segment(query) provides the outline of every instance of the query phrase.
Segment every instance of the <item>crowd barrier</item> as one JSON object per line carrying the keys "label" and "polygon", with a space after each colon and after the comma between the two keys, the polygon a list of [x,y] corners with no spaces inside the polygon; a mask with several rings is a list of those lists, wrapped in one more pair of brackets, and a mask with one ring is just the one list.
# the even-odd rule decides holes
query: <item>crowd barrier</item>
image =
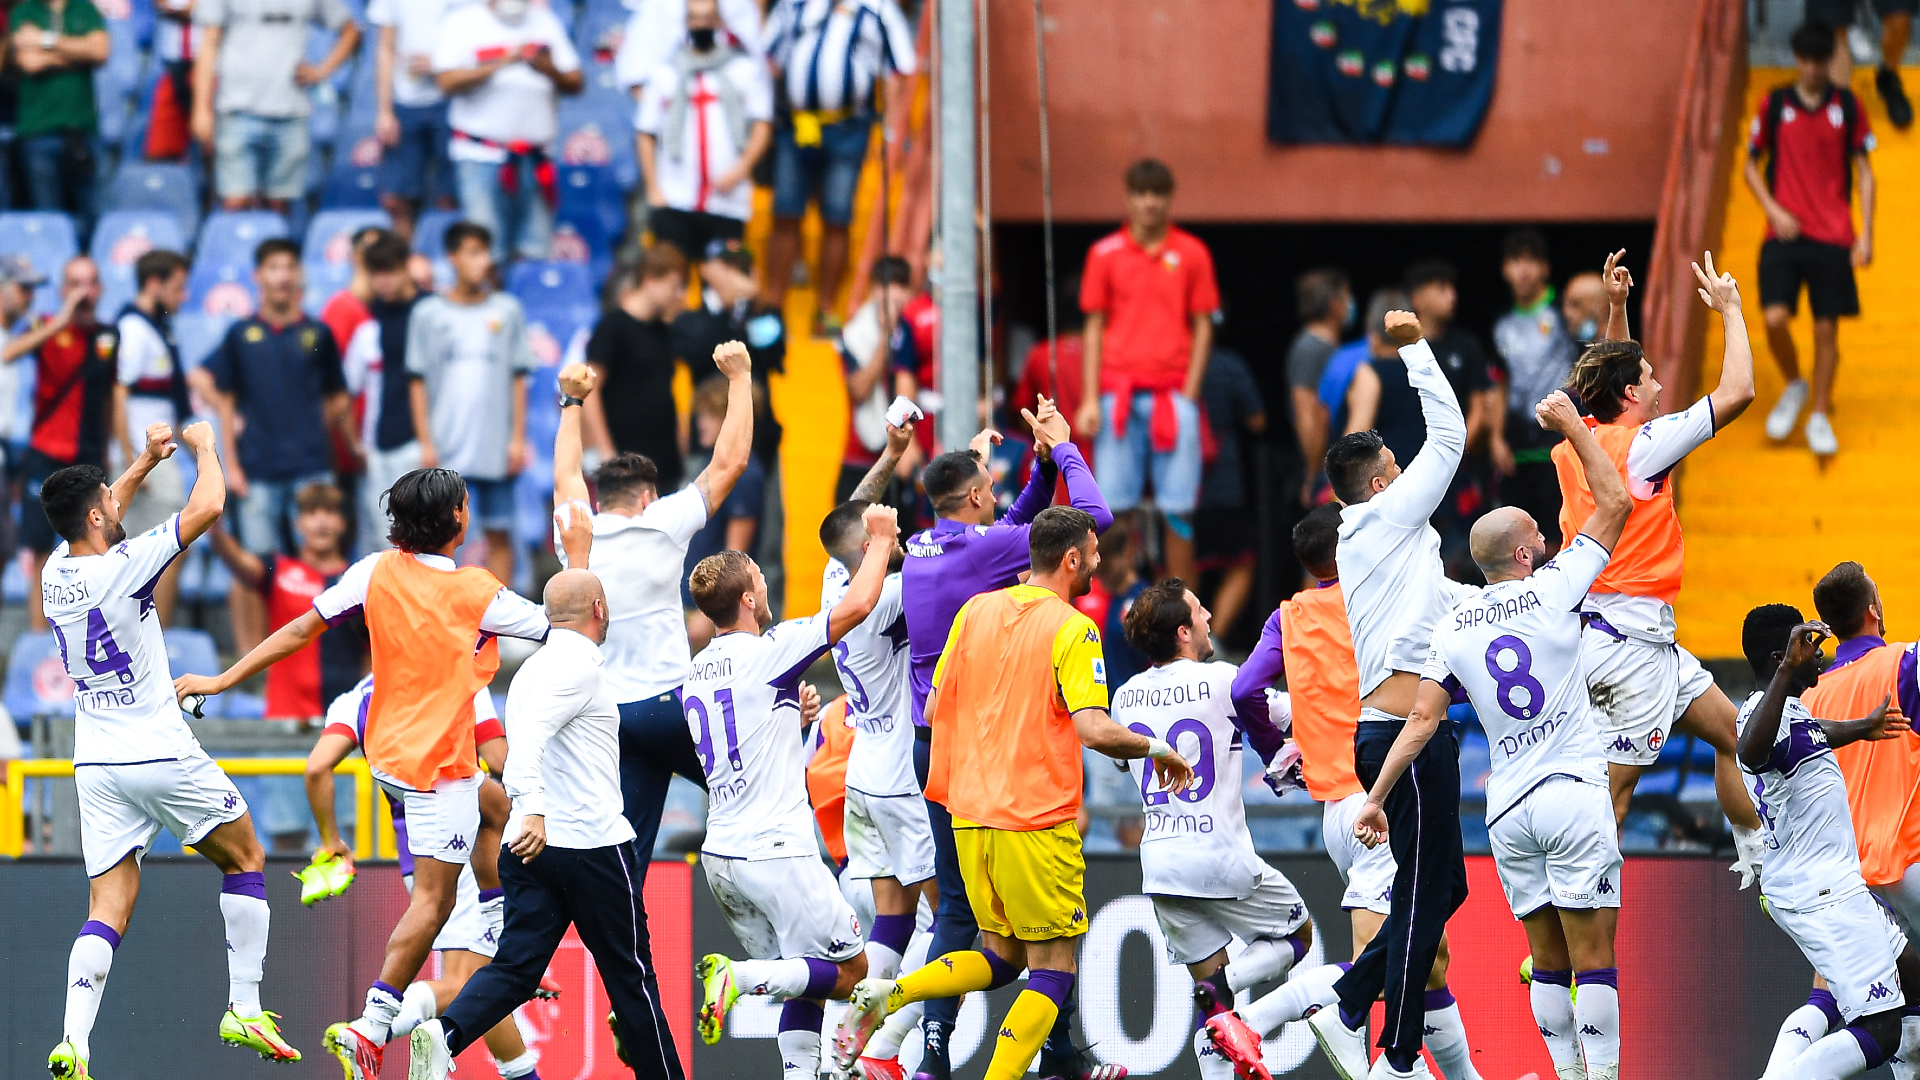
{"label": "crowd barrier", "polygon": [[[347,895],[306,909],[298,904],[293,861],[270,861],[267,877],[274,918],[263,998],[307,1059],[290,1070],[225,1050],[214,1036],[226,988],[218,872],[199,859],[154,858],[145,868],[138,910],[118,954],[93,1039],[93,1064],[104,1076],[337,1077],[318,1039],[326,1023],[356,1015],[406,897],[392,864],[367,864]],[[1780,1019],[1806,998],[1811,972],[1789,940],[1768,922],[1753,892],[1738,893],[1722,860],[1646,857],[1626,862],[1618,955],[1625,1077],[1748,1080],[1762,1072]],[[1134,859],[1098,857],[1090,860],[1086,883],[1091,919],[1080,957],[1081,1036],[1101,1057],[1127,1064],[1133,1075],[1198,1080],[1192,1057],[1190,979],[1170,965]],[[43,1076],[45,1054],[59,1038],[68,948],[85,915],[86,879],[77,859],[0,861],[0,1033],[0,1078]],[[661,990],[684,1066],[699,1080],[760,1080],[780,1074],[776,1007],[744,998],[718,1047],[700,1045],[691,1030],[697,990],[690,973],[695,956],[710,951],[740,953],[696,865],[655,862],[645,895]],[[1523,934],[1504,906],[1491,858],[1468,858],[1472,896],[1450,925],[1452,988],[1459,999],[1480,1073],[1489,1080],[1552,1074],[1516,970],[1527,951]],[[551,968],[564,990],[558,1001],[529,1003],[520,1015],[546,1080],[599,1080],[630,1075],[616,1061],[604,1021],[608,1006],[588,955],[570,934]],[[1271,858],[1299,887],[1318,929],[1309,962],[1347,957],[1349,937],[1337,874],[1324,856]],[[985,1037],[1017,991],[1017,985],[967,1001],[953,1042],[958,1077],[981,1076],[993,1041]],[[1269,1043],[1267,1059],[1275,1074],[1324,1080],[1333,1074],[1297,1023]],[[498,1074],[477,1045],[459,1060],[459,1080],[490,1080]],[[395,1044],[382,1076],[405,1077],[407,1051]]]}

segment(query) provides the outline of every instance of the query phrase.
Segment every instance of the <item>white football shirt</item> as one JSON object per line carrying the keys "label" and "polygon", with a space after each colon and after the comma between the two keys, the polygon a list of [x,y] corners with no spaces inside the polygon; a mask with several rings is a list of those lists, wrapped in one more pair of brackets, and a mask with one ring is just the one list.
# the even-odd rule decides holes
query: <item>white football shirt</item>
{"label": "white football shirt", "polygon": [[[1792,910],[1806,910],[1866,889],[1859,866],[1856,842],[1843,775],[1822,729],[1798,697],[1786,700],[1774,746],[1767,763],[1757,772],[1741,766],[1765,836],[1761,891],[1769,903]],[[1756,689],[1740,707],[1737,726],[1742,733],[1765,694]]]}
{"label": "white football shirt", "polygon": [[75,683],[76,730],[73,760],[76,765],[125,764],[173,760],[202,753],[177,704],[162,631],[152,595],[160,575],[182,551],[177,513],[154,529],[122,541],[103,555],[72,555],[64,541],[52,552],[42,574],[43,605],[66,671]]}
{"label": "white football shirt", "polygon": [[778,623],[759,635],[740,630],[719,635],[694,659],[682,696],[688,725],[704,770],[708,791],[708,826],[702,851],[721,857],[760,860],[816,854],[814,822],[805,784],[806,751],[803,747],[798,686],[807,668],[828,651],[828,611],[812,617]]}
{"label": "white football shirt", "polygon": [[[693,485],[653,501],[637,517],[605,512],[594,515],[590,567],[606,588],[610,622],[603,648],[603,683],[618,704],[641,701],[677,690],[686,680],[690,656],[680,587],[690,540],[709,520],[705,496]],[[555,548],[564,567],[567,559],[556,534]]]}
{"label": "white football shirt", "polygon": [[1139,734],[1167,741],[1194,768],[1195,785],[1174,795],[1158,789],[1150,759],[1133,762],[1144,806],[1145,830],[1140,846],[1145,894],[1223,899],[1251,897],[1266,867],[1256,854],[1246,823],[1242,793],[1243,736],[1236,725],[1230,690],[1237,668],[1230,663],[1178,660],[1137,673],[1114,693],[1110,713],[1116,722]]}
{"label": "white football shirt", "polygon": [[[872,613],[832,649],[835,667],[849,700],[849,717],[857,732],[848,756],[845,784],[850,788],[873,796],[901,796],[921,793],[913,765],[913,741],[908,641],[904,612],[901,574],[893,572],[885,580],[880,598]],[[839,560],[830,559],[823,580],[820,611],[831,612],[850,588],[851,574]]]}
{"label": "white football shirt", "polygon": [[1559,776],[1607,787],[1608,775],[1591,709],[1581,648],[1582,622],[1577,608],[1610,559],[1609,552],[1589,536],[1580,533],[1557,555],[1527,578],[1493,583],[1454,606],[1437,627],[1423,677],[1444,684],[1450,677],[1466,689],[1490,742],[1491,774],[1487,783],[1486,820],[1490,826],[1544,781]]}

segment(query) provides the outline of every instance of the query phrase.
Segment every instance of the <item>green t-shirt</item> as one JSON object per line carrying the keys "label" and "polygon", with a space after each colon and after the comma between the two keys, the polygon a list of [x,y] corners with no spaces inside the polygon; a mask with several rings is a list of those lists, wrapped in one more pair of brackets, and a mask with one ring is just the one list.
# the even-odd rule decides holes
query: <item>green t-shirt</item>
{"label": "green t-shirt", "polygon": [[[92,132],[98,130],[92,67],[71,65],[20,76],[18,83],[16,134],[21,137],[73,130]],[[79,36],[106,29],[105,22],[91,0],[66,0],[59,32],[66,36]],[[54,15],[46,0],[24,0],[11,12],[11,28],[28,25],[51,30]]]}

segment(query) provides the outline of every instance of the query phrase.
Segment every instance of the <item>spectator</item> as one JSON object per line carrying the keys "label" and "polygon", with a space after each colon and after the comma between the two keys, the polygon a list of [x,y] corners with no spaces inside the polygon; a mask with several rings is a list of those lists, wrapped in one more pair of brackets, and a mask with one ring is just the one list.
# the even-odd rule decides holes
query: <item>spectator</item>
{"label": "spectator", "polygon": [[[154,423],[166,424],[179,433],[193,412],[188,398],[186,370],[173,336],[172,315],[184,306],[187,292],[188,261],[176,252],[157,249],[145,253],[135,262],[136,296],[117,319],[116,382],[113,391],[113,432],[119,452],[119,468],[134,462],[146,444],[146,429]],[[160,525],[186,507],[188,487],[178,456],[159,462],[124,509],[123,526],[134,536]],[[161,625],[171,625],[182,562],[176,559],[159,578],[152,595]]]}
{"label": "spectator", "polygon": [[392,219],[394,231],[411,243],[416,216],[428,206],[451,207],[455,200],[454,169],[448,156],[451,137],[446,96],[434,76],[432,56],[449,0],[373,0],[367,7],[367,21],[376,28],[375,60],[376,136],[384,148],[380,169],[380,203]]}
{"label": "spectator", "polygon": [[415,252],[409,255],[406,266],[408,276],[420,294],[429,294],[436,291],[435,270],[433,260],[423,253]]}
{"label": "spectator", "polygon": [[1303,457],[1305,477],[1300,496],[1302,507],[1314,506],[1321,488],[1331,415],[1318,390],[1329,360],[1339,346],[1341,334],[1353,321],[1357,312],[1345,272],[1323,267],[1303,274],[1296,283],[1297,314],[1303,325],[1289,347],[1285,362],[1295,431]]}
{"label": "spectator", "polygon": [[111,45],[104,20],[91,0],[22,0],[11,10],[11,46],[20,74],[16,84],[15,144],[20,150],[32,209],[66,212],[73,215],[82,245],[86,244],[98,214],[96,152],[98,120],[93,79],[94,70],[106,63]]}
{"label": "spectator", "polygon": [[773,87],[764,62],[732,47],[719,36],[720,18],[716,0],[687,0],[687,40],[647,81],[636,119],[638,155],[651,208],[648,220],[656,241],[675,244],[689,259],[703,254],[712,240],[741,240],[752,209],[752,172],[772,142]]}
{"label": "spectator", "polygon": [[[26,335],[15,337],[11,330],[28,317],[33,305],[35,289],[47,283],[47,277],[38,270],[27,256],[19,254],[0,254],[0,348],[7,363],[0,365],[0,402],[17,404],[21,395],[20,373],[11,361],[32,351],[38,343],[25,340]],[[10,456],[12,446],[16,441],[17,407],[0,407],[0,455]],[[12,462],[8,460],[8,474],[12,473]],[[10,515],[0,515],[1,524]]]}
{"label": "spectator", "polygon": [[1575,274],[1567,280],[1561,303],[1563,323],[1577,350],[1602,337],[1606,327],[1609,310],[1605,284],[1600,274],[1592,271],[1584,271]]}
{"label": "spectator", "polygon": [[[302,273],[298,244],[282,237],[261,242],[255,250],[255,278],[261,301],[256,315],[235,322],[207,361],[187,374],[189,385],[215,408],[225,446],[222,456],[228,494],[227,519],[237,525],[237,541],[259,557],[296,550],[290,535],[297,491],[309,484],[331,481],[330,427],[357,449],[357,439],[336,341],[324,325],[301,313]],[[245,653],[265,638],[265,609],[254,591],[235,581],[229,595],[237,651]]]}
{"label": "spectator", "polygon": [[909,104],[903,77],[915,72],[916,48],[912,31],[895,0],[776,0],[767,25],[768,53],[784,81],[790,111],[775,130],[773,231],[767,245],[768,304],[780,309],[800,247],[800,224],[810,201],[817,201],[823,226],[816,283],[815,337],[839,330],[838,295],[845,266],[854,199],[875,123],[876,83],[883,73],[890,75],[883,103],[887,111]]}
{"label": "spectator", "polygon": [[359,539],[363,553],[388,548],[388,517],[381,498],[401,476],[421,466],[422,451],[414,427],[406,350],[411,316],[422,296],[408,272],[409,255],[407,242],[388,232],[371,242],[360,256],[369,284],[371,317],[350,338],[343,357],[343,373],[349,392],[362,397],[360,440],[365,452],[366,472],[362,487]]}
{"label": "spectator", "polygon": [[525,314],[517,298],[492,288],[495,243],[485,227],[465,220],[447,228],[444,246],[457,278],[448,293],[426,297],[414,307],[408,327],[404,361],[409,374],[413,428],[420,444],[420,466],[448,468],[460,473],[467,482],[470,521],[484,532],[487,543],[486,567],[503,583],[512,583],[515,563],[513,478],[527,465],[529,455],[526,437],[527,384],[537,363],[529,346]]}
{"label": "spectator", "polygon": [[[192,18],[204,35],[194,69],[192,134],[214,158],[215,190],[227,210],[264,206],[282,213],[306,191],[310,145],[308,119],[313,105],[306,89],[329,78],[358,48],[362,32],[343,0],[196,0]],[[317,66],[303,60],[310,24],[338,33],[332,49]]]}
{"label": "spectator", "polygon": [[[156,87],[146,147],[148,156],[173,158],[184,157],[190,143],[190,119],[193,107],[194,67],[203,43],[204,31],[192,22],[194,0],[158,0],[155,7],[154,56],[160,64],[165,91],[171,98],[170,106],[162,116],[161,89]],[[156,131],[162,125],[165,132]]]}
{"label": "spectator", "polygon": [[[724,550],[754,552],[765,503],[766,468],[757,456],[749,456],[747,467],[725,499],[688,543],[688,566]],[[698,459],[710,458],[726,413],[728,389],[726,379],[716,375],[701,382],[693,399],[693,453]],[[699,612],[683,575],[681,585],[690,638],[696,648],[713,637],[714,628],[710,620]],[[765,406],[763,388],[756,382],[753,393],[756,416]]]}
{"label": "spectator", "polygon": [[1347,395],[1347,417],[1343,434],[1372,430],[1377,431],[1397,462],[1410,462],[1425,442],[1425,425],[1417,391],[1412,388],[1396,342],[1386,333],[1385,318],[1390,311],[1407,309],[1410,303],[1406,293],[1397,289],[1381,289],[1370,298],[1364,322],[1366,359],[1354,369]]}
{"label": "spectator", "polygon": [[1560,437],[1540,427],[1533,411],[1540,400],[1565,384],[1577,352],[1553,302],[1547,244],[1538,229],[1524,228],[1509,232],[1503,242],[1502,273],[1514,296],[1515,308],[1496,322],[1493,339],[1506,375],[1506,407],[1504,423],[1496,426],[1493,450],[1501,504],[1525,509],[1539,524],[1551,552],[1560,546],[1558,515],[1561,503],[1557,475],[1549,454]]}
{"label": "spectator", "polygon": [[735,339],[747,344],[756,386],[753,451],[769,478],[774,478],[782,432],[767,403],[768,374],[784,371],[786,340],[781,313],[760,302],[760,285],[752,253],[737,241],[715,240],[708,243],[700,270],[702,293],[700,306],[679,313],[672,325],[675,356],[688,367],[696,386],[718,372],[711,359],[716,346]]}
{"label": "spectator", "polygon": [[343,351],[361,325],[371,317],[368,305],[371,298],[369,276],[364,264],[364,253],[369,245],[388,231],[378,226],[367,226],[355,231],[351,239],[352,272],[348,284],[329,298],[322,307],[319,316],[333,334],[337,344]]}
{"label": "spectator", "polygon": [[672,393],[675,356],[671,319],[683,307],[687,284],[685,259],[674,246],[657,244],[646,251],[622,288],[617,304],[608,309],[594,329],[587,346],[587,361],[598,374],[598,392],[587,397],[582,419],[587,439],[605,461],[622,452],[638,453],[650,459],[658,471],[657,490],[670,494],[681,487],[685,477],[684,457],[688,423],[679,415]]}
{"label": "spectator", "polygon": [[1092,246],[1083,275],[1081,306],[1085,314],[1083,386],[1099,389],[1082,400],[1073,427],[1096,436],[1094,471],[1116,516],[1138,505],[1150,471],[1156,505],[1166,517],[1165,564],[1168,575],[1192,581],[1193,535],[1191,516],[1197,504],[1201,467],[1199,400],[1212,339],[1212,317],[1220,303],[1209,251],[1198,239],[1171,224],[1168,216],[1175,178],[1165,164],[1152,158],[1134,163],[1125,174],[1128,224]]}
{"label": "spectator", "polygon": [[[1809,449],[1822,457],[1837,453],[1838,445],[1830,420],[1831,391],[1838,360],[1837,320],[1860,313],[1854,269],[1871,263],[1876,186],[1868,155],[1876,144],[1866,116],[1852,92],[1829,81],[1827,62],[1836,47],[1834,32],[1811,21],[1796,30],[1791,40],[1799,71],[1795,84],[1773,89],[1752,122],[1744,178],[1766,214],[1769,229],[1760,251],[1760,293],[1769,348],[1788,384],[1766,420],[1766,434],[1775,441],[1789,437],[1809,396],[1790,327],[1804,282],[1813,320],[1814,362],[1810,412],[1804,428]],[[1862,227],[1856,235],[1851,218],[1852,188],[1857,175]]]}
{"label": "spectator", "polygon": [[[69,465],[88,464],[104,469],[114,385],[114,331],[96,320],[100,286],[97,268],[87,256],[75,256],[62,268],[62,309],[27,332],[6,340],[0,356],[7,364],[0,383],[17,388],[14,363],[31,352],[35,359],[32,425],[22,464],[6,471],[22,479],[21,545],[32,553],[32,572],[26,592],[30,628],[45,631],[38,575],[59,539],[54,533],[39,502],[40,485],[54,472]],[[22,286],[17,279],[38,276],[11,265],[25,262],[25,256],[0,257],[0,317],[10,327],[30,308],[31,285]]]}
{"label": "spectator", "polygon": [[[639,0],[627,5],[632,11],[613,62],[615,82],[638,102],[641,90],[650,75],[687,41],[687,0]],[[763,56],[762,9],[759,0],[720,0],[719,13],[725,37],[732,46],[752,56]]]}
{"label": "spectator", "polygon": [[[1873,0],[1872,6],[1881,23],[1881,59],[1875,73],[1875,85],[1886,106],[1890,123],[1904,131],[1913,123],[1913,110],[1897,71],[1911,38],[1913,16],[1920,7],[1914,0]],[[1846,38],[1856,22],[1857,0],[1806,0],[1805,17],[1808,24],[1819,24],[1831,32],[1836,45],[1827,64],[1829,82],[1846,88],[1852,81],[1852,59]]]}
{"label": "spectator", "polygon": [[[1084,372],[1083,330],[1084,320],[1078,306],[1080,278],[1071,273],[1058,281],[1056,302],[1057,340],[1053,357],[1049,358],[1049,342],[1044,339],[1037,341],[1028,352],[1009,410],[1016,415],[1018,409],[1038,410],[1038,397],[1045,396],[1052,399],[1062,416],[1076,416],[1083,400]],[[1094,441],[1091,433],[1075,430],[1072,439],[1086,461],[1093,461]]]}
{"label": "spectator", "polygon": [[1258,532],[1256,512],[1248,491],[1248,441],[1265,433],[1267,425],[1260,389],[1245,361],[1233,350],[1214,348],[1201,390],[1216,449],[1213,460],[1203,468],[1199,505],[1195,515],[1195,565],[1200,571],[1219,570],[1221,577],[1210,602],[1215,637],[1226,639],[1250,597],[1254,576]]}
{"label": "spectator", "polygon": [[[886,412],[895,396],[916,397],[918,360],[911,329],[901,314],[913,295],[910,265],[898,256],[884,256],[876,260],[870,275],[870,294],[844,326],[839,343],[849,407],[849,422],[835,502],[846,501],[886,447]],[[912,509],[911,483],[921,461],[918,443],[913,443],[901,458],[883,501],[905,512]]]}
{"label": "spectator", "polygon": [[1406,279],[1409,299],[1423,331],[1466,416],[1468,452],[1474,455],[1474,463],[1466,463],[1456,472],[1452,488],[1435,513],[1433,523],[1442,536],[1442,550],[1448,573],[1458,580],[1476,582],[1483,579],[1466,544],[1471,526],[1487,505],[1483,476],[1485,456],[1496,422],[1504,418],[1505,411],[1500,388],[1493,382],[1487,357],[1478,337],[1454,324],[1457,302],[1454,267],[1440,260],[1427,260],[1410,267]]}
{"label": "spectator", "polygon": [[548,151],[558,134],[558,95],[578,94],[584,85],[579,58],[566,30],[549,7],[526,0],[489,0],[451,8],[442,20],[432,55],[432,67],[441,91],[449,97],[450,148],[462,214],[492,237],[494,263],[505,263],[511,255],[538,260],[548,255],[557,198],[556,173]]}

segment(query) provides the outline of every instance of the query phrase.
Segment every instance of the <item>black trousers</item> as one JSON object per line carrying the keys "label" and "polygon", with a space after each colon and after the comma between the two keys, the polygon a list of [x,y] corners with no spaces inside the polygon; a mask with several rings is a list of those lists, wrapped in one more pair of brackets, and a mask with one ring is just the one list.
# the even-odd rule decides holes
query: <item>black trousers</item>
{"label": "black trousers", "polygon": [[705,790],[705,777],[677,694],[671,693],[620,705],[620,767],[624,815],[635,830],[642,883],[653,853],[668,789],[674,774],[685,776]]}
{"label": "black trousers", "polygon": [[621,1041],[635,1076],[652,1080],[683,1080],[684,1074],[664,1012],[653,966],[640,875],[645,863],[631,843],[592,849],[547,848],[529,863],[503,849],[498,862],[507,915],[495,960],[475,973],[444,1012],[450,1052],[457,1055],[532,996],[569,925],[573,927],[592,956],[616,1017]]}
{"label": "black trousers", "polygon": [[[968,899],[958,859],[950,815],[946,808],[931,800],[926,801],[935,848],[938,897],[928,954],[930,960],[950,952],[973,949],[977,941],[979,929]],[[924,1019],[946,1024],[949,1031],[956,1022],[961,998],[932,998],[925,1003]],[[916,773],[924,790],[928,769],[930,742],[917,738],[914,744]]]}
{"label": "black trousers", "polygon": [[[1389,845],[1398,864],[1387,921],[1346,975],[1334,985],[1347,1015],[1364,1015],[1383,992],[1387,1015],[1377,1041],[1382,1048],[1417,1054],[1424,1041],[1425,987],[1448,921],[1469,895],[1459,821],[1460,782],[1457,741],[1450,723],[1444,719],[1435,734],[1389,794],[1384,806],[1389,826]],[[1373,785],[1404,722],[1361,721],[1355,736],[1356,772],[1363,785]]]}

